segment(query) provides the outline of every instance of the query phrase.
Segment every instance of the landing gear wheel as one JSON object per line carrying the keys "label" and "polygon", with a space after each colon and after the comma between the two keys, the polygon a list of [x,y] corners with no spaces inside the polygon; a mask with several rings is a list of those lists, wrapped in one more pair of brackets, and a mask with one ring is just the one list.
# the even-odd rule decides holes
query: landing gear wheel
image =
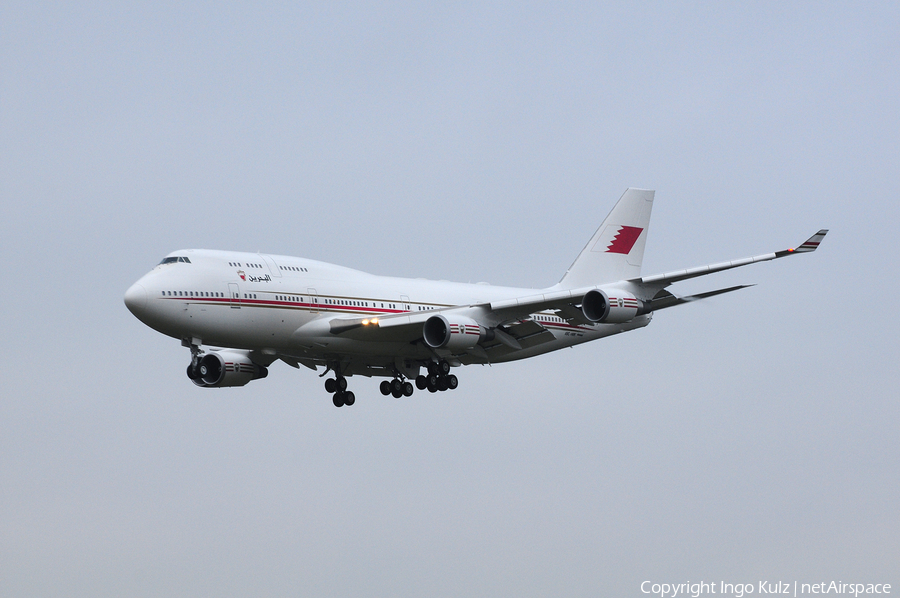
{"label": "landing gear wheel", "polygon": [[407,397],[413,396],[414,391],[412,383],[407,381],[402,384],[402,394]]}
{"label": "landing gear wheel", "polygon": [[450,390],[454,390],[458,387],[459,381],[458,383],[458,379],[455,375],[451,374],[447,377],[448,389]]}
{"label": "landing gear wheel", "polygon": [[343,376],[336,378],[337,389],[342,392],[347,390],[347,380]]}
{"label": "landing gear wheel", "polygon": [[429,377],[429,380],[427,386],[427,390],[432,393],[436,393],[438,389],[436,381],[432,382],[432,377]]}
{"label": "landing gear wheel", "polygon": [[395,378],[390,382],[391,390],[395,397],[397,396],[397,393],[402,393],[402,382],[399,378]]}
{"label": "landing gear wheel", "polygon": [[352,406],[355,402],[355,394],[351,391],[347,391],[343,393],[343,399],[345,406]]}
{"label": "landing gear wheel", "polygon": [[443,360],[438,364],[439,372],[444,375],[449,374],[451,367],[450,365],[447,361]]}
{"label": "landing gear wheel", "polygon": [[449,385],[448,381],[446,377],[443,376],[438,379],[437,385],[437,389],[441,391],[445,391],[449,389]]}
{"label": "landing gear wheel", "polygon": [[424,390],[427,388],[428,384],[426,376],[422,375],[418,375],[415,382],[417,388],[420,390]]}
{"label": "landing gear wheel", "polygon": [[391,387],[391,383],[386,380],[380,383],[380,392],[385,396],[390,395],[392,390]]}
{"label": "landing gear wheel", "polygon": [[332,393],[336,392],[337,388],[337,384],[335,379],[329,378],[324,382],[325,388],[328,393]]}
{"label": "landing gear wheel", "polygon": [[344,405],[344,397],[342,392],[335,392],[333,396],[333,402],[334,406],[339,408]]}
{"label": "landing gear wheel", "polygon": [[395,398],[400,398],[403,396],[402,389],[392,389],[391,395]]}
{"label": "landing gear wheel", "polygon": [[187,374],[188,378],[192,380],[192,381],[197,379],[198,375],[192,363],[187,366]]}
{"label": "landing gear wheel", "polygon": [[437,376],[440,372],[440,370],[437,363],[435,362],[429,362],[427,366],[427,370],[429,375]]}

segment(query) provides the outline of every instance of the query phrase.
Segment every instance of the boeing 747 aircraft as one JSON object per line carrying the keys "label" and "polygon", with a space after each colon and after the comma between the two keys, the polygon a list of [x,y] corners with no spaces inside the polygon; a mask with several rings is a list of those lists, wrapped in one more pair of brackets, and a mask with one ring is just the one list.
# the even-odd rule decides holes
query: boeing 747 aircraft
{"label": "boeing 747 aircraft", "polygon": [[378,276],[309,259],[273,255],[207,250],[182,250],[171,253],[126,291],[124,301],[130,312],[151,328],[179,340],[192,352],[186,375],[199,387],[241,386],[267,376],[271,364],[278,359],[296,368],[303,366],[327,376],[325,387],[337,407],[355,404],[355,394],[346,387],[352,375],[387,377],[379,386],[383,395],[412,396],[415,388],[434,392],[456,389],[459,381],[452,368],[472,364],[491,364],[527,358],[646,326],[655,311],[744,288],[735,286],[679,298],[664,289],[673,283],[758,262],[814,251],[828,231],[822,229],[797,248],[652,276],[639,274],[655,191],[628,189],[557,284],[541,290]]}

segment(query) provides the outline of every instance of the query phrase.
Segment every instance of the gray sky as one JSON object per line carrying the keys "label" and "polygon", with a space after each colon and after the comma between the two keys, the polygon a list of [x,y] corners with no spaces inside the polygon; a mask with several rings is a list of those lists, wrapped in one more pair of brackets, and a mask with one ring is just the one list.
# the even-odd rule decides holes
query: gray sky
{"label": "gray sky", "polygon": [[[831,581],[900,584],[897,323],[891,301],[898,293],[894,240],[900,214],[899,9],[891,3],[452,4],[394,3],[54,3],[6,1],[0,7],[0,241],[6,285],[0,299],[5,337],[0,407],[0,596],[640,596],[641,581]],[[819,252],[674,286],[681,294],[753,282],[754,288],[657,314],[649,328],[524,362],[462,369],[458,391],[399,400],[381,398],[375,380],[354,379],[355,407],[336,410],[315,374],[275,364],[268,379],[238,389],[198,390],[183,375],[189,352],[135,320],[121,302],[125,289],[170,251],[194,246],[299,255],[378,273],[538,287],[555,283],[628,185],[658,190],[643,269],[648,274],[773,251],[798,244],[821,227],[832,230]]]}

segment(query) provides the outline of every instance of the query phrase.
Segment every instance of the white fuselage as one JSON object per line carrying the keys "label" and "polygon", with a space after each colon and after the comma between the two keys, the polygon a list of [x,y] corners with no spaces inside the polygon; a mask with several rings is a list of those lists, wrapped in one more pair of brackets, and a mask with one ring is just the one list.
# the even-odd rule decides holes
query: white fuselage
{"label": "white fuselage", "polygon": [[[166,335],[204,345],[260,351],[270,355],[291,355],[326,364],[330,355],[358,355],[373,366],[380,358],[389,365],[397,355],[412,358],[428,357],[428,351],[405,340],[372,342],[332,335],[310,323],[319,320],[326,321],[336,317],[377,317],[404,313],[414,315],[462,305],[475,305],[527,296],[539,292],[531,289],[380,276],[304,258],[209,250],[184,250],[170,253],[190,260],[159,264],[130,288],[125,301],[144,323]],[[501,362],[524,358],[644,326],[651,318],[643,315],[625,324],[572,325],[549,311],[533,314],[531,318],[555,337],[552,341],[499,354],[486,360],[467,354],[456,359],[461,363]]]}

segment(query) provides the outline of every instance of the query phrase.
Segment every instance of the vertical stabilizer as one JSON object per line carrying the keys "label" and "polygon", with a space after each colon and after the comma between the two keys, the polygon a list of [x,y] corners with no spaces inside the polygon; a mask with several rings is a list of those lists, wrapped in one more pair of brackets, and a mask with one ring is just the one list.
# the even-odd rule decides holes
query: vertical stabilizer
{"label": "vertical stabilizer", "polygon": [[566,288],[578,288],[639,277],[655,191],[629,188],[622,196],[560,281],[559,286]]}

